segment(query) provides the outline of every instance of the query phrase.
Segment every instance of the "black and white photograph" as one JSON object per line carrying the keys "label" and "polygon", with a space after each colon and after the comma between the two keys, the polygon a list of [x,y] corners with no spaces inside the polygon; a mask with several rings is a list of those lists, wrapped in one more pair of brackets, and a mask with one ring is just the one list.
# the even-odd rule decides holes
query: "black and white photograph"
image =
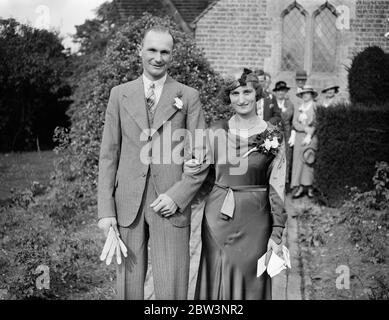
{"label": "black and white photograph", "polygon": [[173,318],[201,315],[230,316],[248,315],[248,300],[389,300],[389,0],[0,0],[0,300],[123,300],[142,301],[140,314]]}

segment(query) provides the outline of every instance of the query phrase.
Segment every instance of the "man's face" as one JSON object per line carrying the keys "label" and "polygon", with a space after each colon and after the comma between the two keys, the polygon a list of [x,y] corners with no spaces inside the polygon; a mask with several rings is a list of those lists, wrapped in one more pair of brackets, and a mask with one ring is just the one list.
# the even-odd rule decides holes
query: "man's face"
{"label": "man's face", "polygon": [[279,91],[275,91],[274,94],[275,94],[277,99],[280,100],[284,100],[286,96],[287,90],[277,90]]}
{"label": "man's face", "polygon": [[143,41],[143,45],[140,52],[141,57],[144,71],[145,74],[150,80],[155,81],[163,77],[166,73],[170,63],[172,60],[173,40],[170,34],[162,32],[154,31],[149,31]]}
{"label": "man's face", "polygon": [[261,76],[258,76],[259,85],[260,85],[263,90],[265,88],[265,84],[266,80],[265,82],[265,76],[263,75],[259,75]]}
{"label": "man's face", "polygon": [[301,88],[306,84],[307,80],[305,79],[296,79],[296,82],[297,86]]}
{"label": "man's face", "polygon": [[269,75],[268,77],[266,74],[265,79],[264,90],[265,90],[267,91],[270,87],[271,83],[271,79]]}

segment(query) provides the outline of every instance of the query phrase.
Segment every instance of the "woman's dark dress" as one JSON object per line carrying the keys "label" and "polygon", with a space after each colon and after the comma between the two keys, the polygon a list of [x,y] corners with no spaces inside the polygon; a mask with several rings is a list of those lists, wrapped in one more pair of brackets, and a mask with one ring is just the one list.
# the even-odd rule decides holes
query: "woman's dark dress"
{"label": "woman's dark dress", "polygon": [[[215,184],[206,201],[202,229],[202,249],[195,295],[195,299],[207,299],[211,300],[228,299],[236,300],[261,299],[271,299],[271,279],[265,271],[260,277],[256,276],[257,261],[267,250],[267,244],[275,222],[271,213],[271,208],[269,200],[269,166],[274,159],[274,155],[267,155],[257,152],[251,153],[248,157],[248,170],[242,174],[234,175],[230,174],[230,168],[235,166],[226,161],[226,152],[219,147],[230,141],[239,141],[240,137],[228,133],[228,122],[222,122],[210,129],[223,129],[225,134],[210,142],[215,164]],[[228,217],[220,212],[228,190],[227,186],[232,188],[235,201],[235,206],[233,218]],[[254,135],[248,138],[248,148],[236,147],[237,156],[241,156],[254,146]],[[284,211],[283,206],[275,193],[272,193],[272,202],[280,204],[278,208],[281,215]],[[234,190],[235,188],[239,189],[243,188],[248,190]]]}

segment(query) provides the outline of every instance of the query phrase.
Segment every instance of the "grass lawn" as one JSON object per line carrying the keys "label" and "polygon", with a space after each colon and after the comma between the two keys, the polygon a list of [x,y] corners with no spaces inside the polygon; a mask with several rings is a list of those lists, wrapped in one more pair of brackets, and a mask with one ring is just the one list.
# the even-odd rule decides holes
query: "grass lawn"
{"label": "grass lawn", "polygon": [[12,195],[12,191],[16,192],[22,190],[30,186],[33,181],[37,181],[46,186],[49,182],[51,172],[54,168],[53,162],[58,156],[52,151],[44,151],[42,152],[5,153],[0,154],[0,201],[8,198]]}
{"label": "grass lawn", "polygon": [[101,231],[97,227],[96,222],[95,207],[78,214],[66,217],[66,208],[57,205],[55,199],[50,199],[49,194],[43,194],[34,199],[27,207],[21,206],[11,200],[12,194],[22,191],[30,187],[34,180],[45,186],[48,186],[54,166],[53,162],[58,156],[52,151],[34,152],[0,154],[0,299],[13,299],[38,298],[44,293],[35,288],[35,281],[38,276],[33,273],[39,265],[46,265],[50,267],[51,287],[42,297],[51,299],[114,299],[114,281],[115,269],[112,263],[108,268],[98,258],[105,239]]}
{"label": "grass lawn", "polygon": [[[376,219],[372,221],[366,220],[366,225],[372,225],[371,229],[364,227],[363,221],[357,224],[345,216],[345,212],[338,208],[331,208],[318,205],[306,199],[297,199],[294,204],[298,213],[299,229],[299,238],[304,274],[304,291],[305,299],[312,300],[344,300],[387,299],[389,295],[389,277],[388,252],[381,254],[386,256],[379,260],[375,259],[373,249],[378,247],[377,243],[369,249],[359,238],[356,242],[352,231],[356,228],[362,228],[361,236],[366,237],[372,243],[379,241],[385,247],[389,246],[389,238],[385,234],[384,227],[374,230],[374,224],[378,224]],[[361,220],[365,219],[366,214],[361,214]],[[383,211],[376,214],[386,214]],[[379,240],[374,237],[380,236]]]}

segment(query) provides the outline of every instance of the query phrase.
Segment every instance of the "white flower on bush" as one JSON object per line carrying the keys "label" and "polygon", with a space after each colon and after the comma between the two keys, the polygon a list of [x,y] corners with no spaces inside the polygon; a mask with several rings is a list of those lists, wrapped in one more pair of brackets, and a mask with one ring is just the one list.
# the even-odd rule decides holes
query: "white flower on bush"
{"label": "white flower on bush", "polygon": [[180,98],[176,97],[175,100],[174,106],[178,109],[181,110],[183,107],[183,102]]}

